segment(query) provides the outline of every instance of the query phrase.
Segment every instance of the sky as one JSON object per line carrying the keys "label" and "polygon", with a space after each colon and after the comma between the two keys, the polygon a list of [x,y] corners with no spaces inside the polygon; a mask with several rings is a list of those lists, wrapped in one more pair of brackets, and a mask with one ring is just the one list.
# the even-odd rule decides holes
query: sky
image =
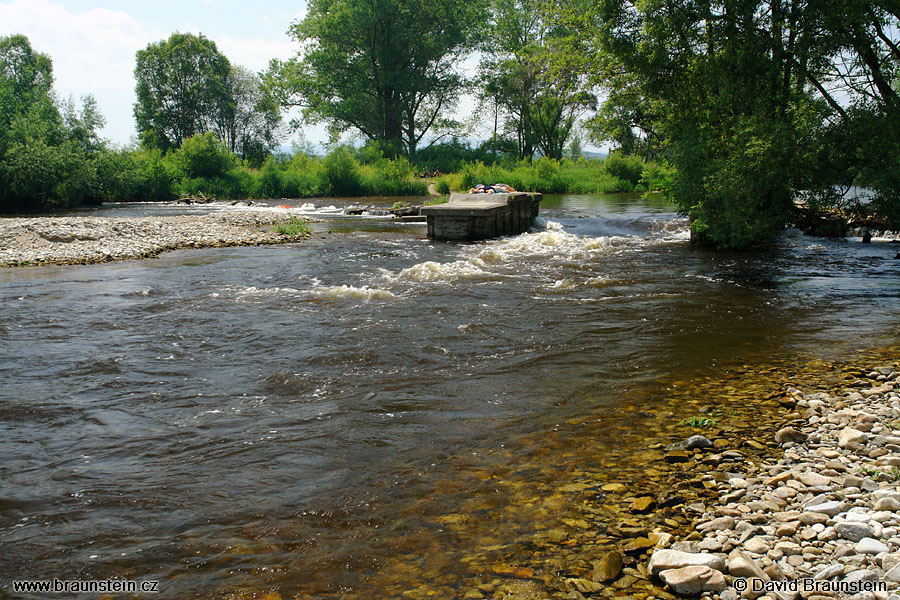
{"label": "sky", "polygon": [[[83,95],[93,94],[106,123],[100,135],[116,144],[124,146],[137,141],[133,108],[136,99],[134,89],[135,53],[149,44],[166,39],[174,32],[201,33],[216,43],[218,48],[232,63],[258,72],[265,69],[272,58],[288,59],[296,53],[298,46],[287,34],[290,24],[305,17],[307,4],[304,0],[126,0],[0,0],[0,36],[25,34],[36,51],[49,55],[52,60],[56,93],[63,99],[71,97],[78,102]],[[304,126],[302,134],[306,141],[320,144],[328,139],[323,125]],[[475,105],[473,98],[464,95],[454,116],[459,120],[467,120]],[[471,56],[462,66],[471,75],[477,67],[477,58]],[[474,138],[488,138],[490,131],[473,132]],[[285,139],[285,146],[290,147],[290,139]]]}
{"label": "sky", "polygon": [[[77,100],[89,93],[95,97],[107,124],[100,135],[119,145],[128,144],[136,135],[133,114],[135,52],[150,44],[167,38],[174,32],[202,33],[216,43],[219,49],[232,63],[257,71],[264,70],[271,58],[287,59],[296,52],[297,46],[286,33],[291,23],[305,15],[306,3],[301,0],[269,0],[253,2],[229,0],[90,0],[0,0],[0,36],[23,34],[28,37],[34,49],[52,57],[56,91],[62,99],[72,96]],[[315,141],[325,136],[322,127],[305,131],[306,138]]]}

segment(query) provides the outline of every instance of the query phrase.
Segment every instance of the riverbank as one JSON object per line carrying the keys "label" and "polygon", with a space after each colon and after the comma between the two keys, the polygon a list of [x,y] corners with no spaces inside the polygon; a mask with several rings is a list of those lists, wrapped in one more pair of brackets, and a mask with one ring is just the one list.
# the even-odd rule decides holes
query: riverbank
{"label": "riverbank", "polygon": [[183,248],[264,245],[296,241],[304,235],[287,235],[274,231],[273,226],[291,219],[281,211],[236,211],[216,214],[120,218],[71,216],[51,217],[0,218],[0,267],[7,267],[49,264],[85,264],[155,257],[163,252]]}
{"label": "riverbank", "polygon": [[[782,458],[733,468],[718,476],[705,476],[719,487],[719,504],[704,511],[693,533],[677,543],[663,536],[646,567],[649,574],[682,596],[699,595],[726,600],[763,597],[783,599],[829,597],[888,598],[900,583],[900,436],[893,432],[900,426],[900,394],[893,390],[900,374],[893,366],[881,366],[860,377],[854,377],[841,393],[806,392],[790,387],[782,402],[792,410],[774,439],[784,450]],[[702,462],[712,462],[709,454]]]}

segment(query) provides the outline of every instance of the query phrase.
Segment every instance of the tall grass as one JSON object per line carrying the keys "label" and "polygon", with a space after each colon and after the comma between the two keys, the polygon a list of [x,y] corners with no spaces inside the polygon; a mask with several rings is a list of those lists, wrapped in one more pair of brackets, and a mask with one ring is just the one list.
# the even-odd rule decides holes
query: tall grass
{"label": "tall grass", "polygon": [[465,163],[460,171],[442,177],[438,182],[438,189],[447,188],[463,192],[479,184],[506,183],[521,191],[536,191],[544,193],[562,193],[585,194],[643,191],[648,188],[641,179],[644,163],[638,157],[620,157],[612,155],[603,161],[582,159],[560,161],[543,158],[530,162],[522,161],[516,163],[488,165],[480,162]]}

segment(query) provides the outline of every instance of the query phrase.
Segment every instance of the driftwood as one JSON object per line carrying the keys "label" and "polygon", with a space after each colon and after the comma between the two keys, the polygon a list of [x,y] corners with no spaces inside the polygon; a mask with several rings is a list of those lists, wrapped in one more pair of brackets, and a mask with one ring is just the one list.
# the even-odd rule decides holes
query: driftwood
{"label": "driftwood", "polygon": [[187,204],[204,204],[213,202],[217,199],[213,196],[207,196],[200,192],[196,193],[198,194],[184,195],[179,198],[179,202]]}

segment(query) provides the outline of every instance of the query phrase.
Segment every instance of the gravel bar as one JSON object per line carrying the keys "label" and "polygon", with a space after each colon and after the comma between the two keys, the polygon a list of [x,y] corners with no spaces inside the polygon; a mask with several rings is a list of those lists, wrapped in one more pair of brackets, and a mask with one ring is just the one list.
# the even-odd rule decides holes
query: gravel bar
{"label": "gravel bar", "polygon": [[298,241],[303,236],[288,236],[275,232],[272,226],[290,219],[285,214],[273,212],[234,212],[197,215],[136,217],[126,218],[67,216],[62,217],[0,218],[0,267],[9,267],[54,264],[83,264],[149,258],[173,249],[236,246],[264,245]]}

